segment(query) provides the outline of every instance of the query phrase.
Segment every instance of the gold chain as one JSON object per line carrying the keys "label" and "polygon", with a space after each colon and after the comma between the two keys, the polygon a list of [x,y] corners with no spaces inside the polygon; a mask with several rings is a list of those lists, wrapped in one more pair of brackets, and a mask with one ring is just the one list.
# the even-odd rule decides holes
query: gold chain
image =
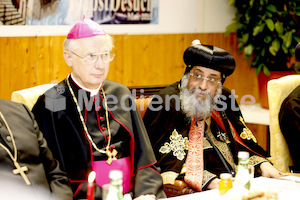
{"label": "gold chain", "polygon": [[105,107],[106,113],[106,118],[108,134],[109,134],[108,143],[106,147],[106,151],[99,149],[94,142],[90,135],[88,131],[81,112],[80,109],[79,105],[72,88],[71,87],[68,78],[67,79],[67,84],[70,91],[72,95],[74,101],[76,105],[77,110],[79,114],[80,119],[82,123],[84,130],[85,131],[88,138],[95,150],[96,150],[101,153],[105,153],[108,157],[107,163],[110,164],[111,164],[112,160],[116,160],[115,155],[116,157],[117,151],[114,149],[112,153],[109,149],[110,144],[111,140],[111,134],[109,125],[108,110],[106,98],[104,90],[102,89],[103,94],[104,98]]}

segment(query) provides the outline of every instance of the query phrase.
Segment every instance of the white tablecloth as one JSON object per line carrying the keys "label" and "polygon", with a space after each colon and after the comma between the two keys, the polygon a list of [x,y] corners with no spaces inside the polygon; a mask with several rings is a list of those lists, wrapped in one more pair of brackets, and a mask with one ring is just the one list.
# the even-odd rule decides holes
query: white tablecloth
{"label": "white tablecloth", "polygon": [[[270,191],[279,193],[278,194],[279,200],[300,200],[300,183],[291,180],[275,179],[267,178],[263,177],[253,178],[251,190]],[[166,199],[164,200],[216,200],[214,199],[223,200],[227,200],[234,199],[234,197],[239,196],[229,192],[228,195],[221,196],[220,197],[218,189],[213,189],[215,190],[210,190],[202,192],[174,197]]]}

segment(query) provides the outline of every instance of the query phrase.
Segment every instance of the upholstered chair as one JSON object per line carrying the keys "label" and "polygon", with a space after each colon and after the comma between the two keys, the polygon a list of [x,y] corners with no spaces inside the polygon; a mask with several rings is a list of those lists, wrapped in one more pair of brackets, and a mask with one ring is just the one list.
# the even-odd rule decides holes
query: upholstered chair
{"label": "upholstered chair", "polygon": [[279,171],[284,172],[289,172],[289,166],[293,166],[293,161],[290,154],[287,144],[283,135],[282,134],[279,124],[279,119],[278,117],[282,103],[285,99],[300,83],[300,75],[289,75],[276,79],[270,80],[267,84],[268,98],[269,102],[270,122],[270,148],[271,160],[274,165]]}
{"label": "upholstered chair", "polygon": [[22,103],[24,104],[31,110],[40,95],[41,95],[49,89],[55,85],[56,84],[42,84],[44,85],[40,85],[33,87],[24,89],[16,91],[13,92],[11,96],[11,100],[15,102]]}

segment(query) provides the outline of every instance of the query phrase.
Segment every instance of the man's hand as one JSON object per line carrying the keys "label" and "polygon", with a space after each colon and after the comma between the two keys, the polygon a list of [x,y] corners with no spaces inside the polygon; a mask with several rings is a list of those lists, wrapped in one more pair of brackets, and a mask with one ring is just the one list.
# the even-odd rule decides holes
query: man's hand
{"label": "man's hand", "polygon": [[260,164],[260,168],[262,172],[262,176],[264,177],[273,178],[277,178],[281,176],[279,172],[271,163],[267,162],[262,162],[264,163]]}
{"label": "man's hand", "polygon": [[219,178],[216,178],[210,182],[207,187],[207,189],[218,189],[220,180]]}
{"label": "man's hand", "polygon": [[133,199],[135,200],[155,200],[156,198],[156,196],[154,195],[150,195],[146,194],[148,195],[142,195],[136,198]]}

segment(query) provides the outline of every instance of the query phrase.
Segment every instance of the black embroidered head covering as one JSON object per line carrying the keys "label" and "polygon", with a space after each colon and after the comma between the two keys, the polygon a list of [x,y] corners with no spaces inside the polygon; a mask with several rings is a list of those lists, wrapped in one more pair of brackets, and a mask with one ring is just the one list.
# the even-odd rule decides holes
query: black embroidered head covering
{"label": "black embroidered head covering", "polygon": [[224,79],[228,76],[232,74],[235,68],[235,61],[233,56],[226,51],[220,48],[214,46],[206,45],[202,45],[199,40],[194,40],[192,45],[187,48],[184,53],[183,58],[186,65],[186,67],[185,74],[189,73],[191,69],[195,66],[199,66],[208,68],[221,72],[222,76],[222,79]]}

